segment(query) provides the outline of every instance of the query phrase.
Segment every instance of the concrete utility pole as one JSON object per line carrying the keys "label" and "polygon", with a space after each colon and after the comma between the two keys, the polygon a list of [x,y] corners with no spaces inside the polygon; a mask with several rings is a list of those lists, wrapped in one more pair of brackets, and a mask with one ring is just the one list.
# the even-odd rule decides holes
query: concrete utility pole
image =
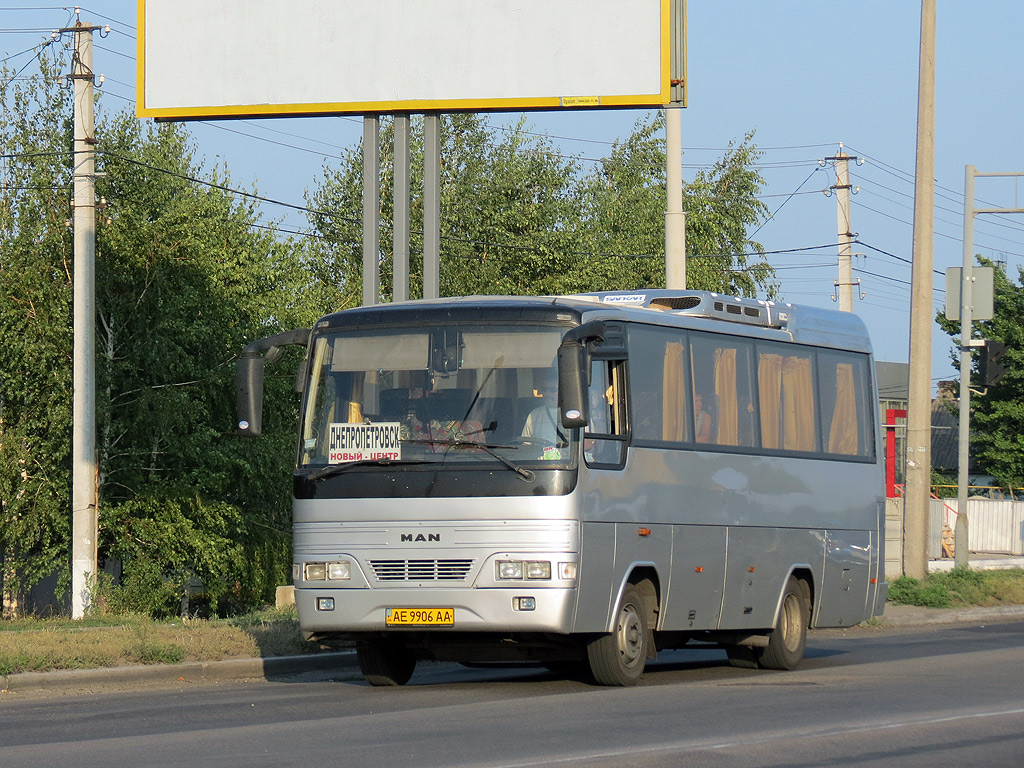
{"label": "concrete utility pole", "polygon": [[838,296],[840,311],[853,312],[853,287],[855,283],[852,276],[852,241],[854,237],[852,230],[850,215],[850,200],[851,186],[849,180],[849,161],[858,159],[846,154],[841,143],[837,155],[825,159],[835,163],[836,173],[836,183],[830,188],[835,190],[837,199],[838,251],[838,278],[835,283]]}
{"label": "concrete utility pole", "polygon": [[682,199],[682,170],[681,123],[682,105],[669,105],[666,109],[666,174],[667,206],[665,222],[666,234],[665,238],[666,260],[666,287],[674,289],[686,289],[685,222]]}
{"label": "concrete utility pole", "polygon": [[83,618],[89,606],[98,571],[97,542],[97,520],[98,504],[95,405],[95,258],[96,201],[95,194],[93,32],[101,28],[77,20],[76,25],[60,31],[74,33],[74,53],[70,78],[74,85],[74,129],[73,194],[74,198],[73,341],[72,530],[72,618]]}
{"label": "concrete utility pole", "polygon": [[904,574],[921,580],[927,573],[929,537],[929,511],[931,460],[931,385],[933,304],[934,146],[935,98],[935,42],[936,0],[922,0],[919,76],[917,150],[915,181],[912,283],[910,323],[906,488],[904,504]]}

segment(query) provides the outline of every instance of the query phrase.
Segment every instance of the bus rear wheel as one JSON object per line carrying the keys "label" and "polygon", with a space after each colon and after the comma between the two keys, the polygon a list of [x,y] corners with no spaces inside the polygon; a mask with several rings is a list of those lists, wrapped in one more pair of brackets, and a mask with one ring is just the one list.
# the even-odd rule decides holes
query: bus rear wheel
{"label": "bus rear wheel", "polygon": [[359,643],[357,647],[357,656],[361,672],[368,683],[373,686],[400,686],[406,684],[412,675],[416,664],[416,655],[406,646],[400,642],[388,639],[383,639],[375,642]]}
{"label": "bus rear wheel", "polygon": [[630,584],[625,587],[618,608],[613,632],[593,640],[587,647],[587,655],[592,674],[599,684],[611,686],[628,686],[635,685],[644,671],[648,649],[649,635],[647,613],[642,597],[634,585]]}
{"label": "bus rear wheel", "polygon": [[759,658],[759,665],[766,669],[789,670],[794,669],[803,657],[806,645],[806,636],[809,619],[809,608],[806,590],[796,578],[791,576],[788,580],[782,601],[776,625],[769,638],[769,643]]}

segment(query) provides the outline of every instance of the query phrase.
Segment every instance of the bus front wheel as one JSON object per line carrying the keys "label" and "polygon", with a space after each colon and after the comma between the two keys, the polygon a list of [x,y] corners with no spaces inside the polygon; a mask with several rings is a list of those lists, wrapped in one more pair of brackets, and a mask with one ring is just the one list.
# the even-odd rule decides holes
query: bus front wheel
{"label": "bus front wheel", "polygon": [[416,655],[403,643],[387,639],[372,642],[360,643],[357,646],[357,656],[361,672],[368,683],[373,686],[401,686],[408,682],[412,675],[416,664]]}
{"label": "bus front wheel", "polygon": [[586,649],[592,674],[599,684],[613,686],[626,686],[635,685],[643,673],[648,652],[649,633],[646,609],[642,597],[634,585],[630,584],[625,587],[618,608],[613,632],[593,640]]}

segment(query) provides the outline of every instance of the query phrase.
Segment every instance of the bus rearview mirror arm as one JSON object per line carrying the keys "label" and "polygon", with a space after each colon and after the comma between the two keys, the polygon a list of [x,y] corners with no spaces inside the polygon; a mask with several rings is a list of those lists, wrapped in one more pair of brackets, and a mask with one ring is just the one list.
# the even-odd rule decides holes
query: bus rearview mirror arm
{"label": "bus rearview mirror arm", "polygon": [[282,355],[281,348],[287,346],[306,346],[311,329],[294,329],[255,341],[245,347],[238,360],[236,375],[236,409],[238,434],[254,437],[261,435],[262,431],[263,384],[265,364],[276,362]]}

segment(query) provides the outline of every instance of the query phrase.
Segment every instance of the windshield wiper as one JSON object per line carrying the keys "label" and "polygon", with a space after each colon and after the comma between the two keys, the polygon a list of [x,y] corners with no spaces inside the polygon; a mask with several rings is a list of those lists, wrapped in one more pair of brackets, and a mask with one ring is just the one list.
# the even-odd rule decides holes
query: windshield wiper
{"label": "windshield wiper", "polygon": [[327,465],[313,470],[304,475],[305,479],[312,482],[318,482],[326,478],[340,474],[356,466],[378,465],[383,466],[394,464],[435,464],[440,462],[430,459],[423,459],[397,460],[386,458],[373,460],[355,461]]}
{"label": "windshield wiper", "polygon": [[403,442],[408,443],[439,445],[453,447],[479,448],[497,460],[506,467],[515,472],[526,481],[533,481],[536,477],[535,473],[518,465],[495,451],[495,448],[514,449],[518,446],[496,444],[480,443],[464,440],[417,438],[415,439],[404,439]]}

